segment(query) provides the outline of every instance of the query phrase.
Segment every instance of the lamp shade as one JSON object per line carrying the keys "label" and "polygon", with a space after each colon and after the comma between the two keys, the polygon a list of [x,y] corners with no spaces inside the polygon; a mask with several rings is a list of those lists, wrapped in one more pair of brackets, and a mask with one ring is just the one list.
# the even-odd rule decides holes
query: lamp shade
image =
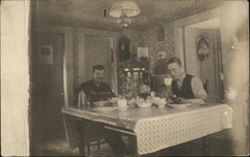
{"label": "lamp shade", "polygon": [[130,17],[136,16],[140,14],[140,10],[136,3],[132,1],[119,1],[115,3],[114,3],[111,8],[109,14],[110,16],[118,18],[123,16]]}

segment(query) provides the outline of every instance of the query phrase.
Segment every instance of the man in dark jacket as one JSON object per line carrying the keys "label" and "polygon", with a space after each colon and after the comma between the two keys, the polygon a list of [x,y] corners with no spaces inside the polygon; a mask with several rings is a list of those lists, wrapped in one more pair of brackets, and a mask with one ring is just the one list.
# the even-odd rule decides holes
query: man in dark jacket
{"label": "man in dark jacket", "polygon": [[93,66],[93,75],[92,79],[86,82],[81,84],[80,89],[84,91],[87,96],[88,100],[92,102],[100,101],[102,100],[106,100],[114,95],[111,89],[108,84],[104,82],[105,74],[105,70],[104,66],[100,65],[97,65]]}
{"label": "man in dark jacket", "polygon": [[[84,83],[80,85],[80,90],[83,90],[85,94],[86,94],[89,101],[94,102],[99,101],[106,100],[111,97],[115,96],[108,84],[104,82],[105,74],[105,70],[104,66],[100,65],[97,65],[93,66],[93,77],[91,80]],[[105,136],[105,140],[112,148],[114,153],[117,155],[125,154],[128,150],[128,148],[127,146],[122,139],[120,135],[116,134],[114,134],[111,132],[108,131],[104,133],[106,137]],[[90,127],[89,125],[88,130]]]}

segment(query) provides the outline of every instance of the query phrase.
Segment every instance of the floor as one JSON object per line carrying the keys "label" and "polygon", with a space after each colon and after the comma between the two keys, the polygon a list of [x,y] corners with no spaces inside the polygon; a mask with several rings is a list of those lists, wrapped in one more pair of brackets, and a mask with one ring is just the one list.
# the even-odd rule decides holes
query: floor
{"label": "floor", "polygon": [[[65,138],[57,138],[59,139],[55,139],[47,141],[37,142],[33,148],[32,155],[33,156],[79,156],[79,152],[78,147],[73,148],[69,147]],[[97,146],[91,146],[90,149],[91,156],[99,156],[106,155],[111,156],[112,154],[112,149],[106,144],[101,144],[100,149],[99,151]],[[86,150],[87,152],[87,147]]]}
{"label": "floor", "polygon": [[[32,156],[79,156],[79,154],[78,147],[72,148],[68,146],[66,141],[65,138],[58,138],[60,139],[55,139],[53,140],[40,142],[35,145],[33,151]],[[202,151],[202,140],[196,140],[191,143],[191,147],[190,148],[190,143],[188,147],[177,146],[173,147],[154,153],[145,156],[204,156],[204,155]],[[207,156],[221,156],[232,155],[231,146],[230,142],[223,142],[218,140],[210,139],[209,141],[210,145],[208,154],[204,154]],[[112,156],[112,149],[106,144],[102,144],[100,149],[99,151],[97,146],[92,146],[90,156]],[[188,148],[186,154],[183,150],[183,148]]]}

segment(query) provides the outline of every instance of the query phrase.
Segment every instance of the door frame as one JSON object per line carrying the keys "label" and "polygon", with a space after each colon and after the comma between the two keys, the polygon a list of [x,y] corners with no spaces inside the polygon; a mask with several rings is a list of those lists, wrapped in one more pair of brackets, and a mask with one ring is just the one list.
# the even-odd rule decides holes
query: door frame
{"label": "door frame", "polygon": [[49,25],[39,24],[37,27],[37,31],[43,31],[56,33],[60,33],[64,34],[64,43],[63,62],[63,84],[64,96],[64,100],[65,104],[64,105],[65,107],[69,107],[70,103],[68,102],[74,102],[69,100],[73,100],[73,71],[70,69],[72,69],[73,61],[73,30],[71,27],[54,25]]}
{"label": "door frame", "polygon": [[178,20],[174,21],[175,35],[175,49],[176,57],[179,57],[184,66],[184,71],[186,72],[185,48],[184,40],[185,38],[185,26],[191,25],[197,23],[204,21],[205,21],[216,18],[220,18],[221,14],[221,10],[223,10],[223,7],[217,7],[219,8],[212,9],[208,11],[203,12],[198,14],[192,15]]}

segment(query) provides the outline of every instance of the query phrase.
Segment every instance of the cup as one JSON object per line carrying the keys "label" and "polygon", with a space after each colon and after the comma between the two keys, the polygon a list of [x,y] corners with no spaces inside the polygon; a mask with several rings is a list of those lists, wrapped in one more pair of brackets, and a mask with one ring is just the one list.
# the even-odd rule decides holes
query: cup
{"label": "cup", "polygon": [[164,78],[164,83],[166,86],[170,86],[172,82],[172,78]]}
{"label": "cup", "polygon": [[127,109],[128,105],[127,107],[127,100],[125,99],[119,99],[117,102],[118,109],[124,110]]}
{"label": "cup", "polygon": [[155,97],[155,92],[151,91],[153,92],[150,92],[151,97]]}

